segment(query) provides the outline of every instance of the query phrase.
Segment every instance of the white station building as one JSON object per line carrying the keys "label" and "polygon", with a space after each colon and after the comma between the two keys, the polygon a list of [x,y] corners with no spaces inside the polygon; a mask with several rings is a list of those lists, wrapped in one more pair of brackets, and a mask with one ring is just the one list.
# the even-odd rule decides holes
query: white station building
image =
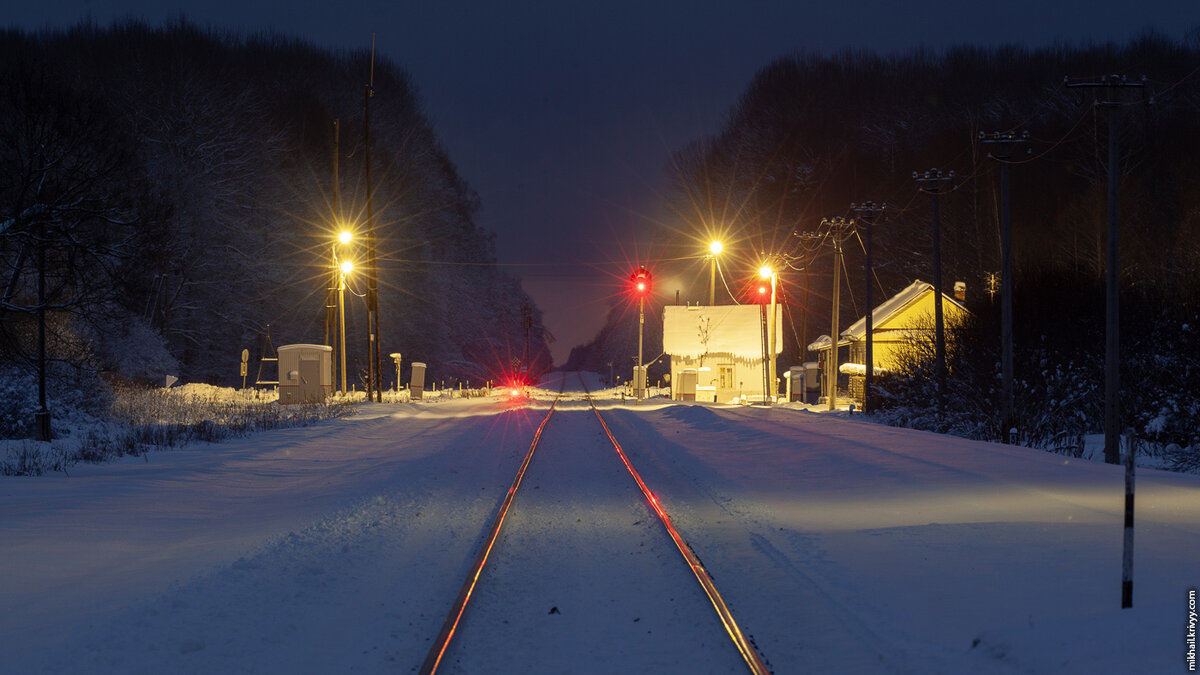
{"label": "white station building", "polygon": [[[670,358],[672,397],[677,400],[692,400],[726,402],[742,397],[760,401],[765,394],[764,357],[767,351],[766,313],[762,304],[695,306],[668,305],[663,310],[664,351]],[[775,353],[770,358],[777,358],[783,347],[781,305],[775,304]]]}

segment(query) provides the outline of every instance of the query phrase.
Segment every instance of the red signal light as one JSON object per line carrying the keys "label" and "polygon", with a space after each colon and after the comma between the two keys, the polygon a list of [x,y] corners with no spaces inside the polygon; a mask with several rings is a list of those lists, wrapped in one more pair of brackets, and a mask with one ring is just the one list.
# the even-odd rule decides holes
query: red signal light
{"label": "red signal light", "polygon": [[634,286],[634,292],[640,295],[646,294],[650,288],[650,270],[640,266],[634,273],[629,275],[629,280]]}
{"label": "red signal light", "polygon": [[632,273],[630,277],[635,293],[639,295],[645,295],[649,290],[651,279],[651,273],[643,266]]}

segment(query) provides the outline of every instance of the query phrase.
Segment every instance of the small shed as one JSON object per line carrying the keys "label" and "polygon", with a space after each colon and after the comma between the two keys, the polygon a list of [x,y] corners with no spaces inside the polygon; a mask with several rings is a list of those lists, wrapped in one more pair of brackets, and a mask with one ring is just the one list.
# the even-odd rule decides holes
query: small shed
{"label": "small shed", "polygon": [[279,400],[280,404],[313,403],[323,402],[332,391],[332,347],[324,345],[302,344],[283,345],[278,348],[279,388]]}
{"label": "small shed", "polygon": [[[766,314],[761,304],[745,305],[693,306],[665,306],[663,313],[664,336],[663,340],[664,352],[670,356],[671,383],[680,383],[680,374],[687,370],[695,371],[697,378],[693,388],[676,388],[672,396],[678,400],[687,394],[723,402],[745,395],[760,398],[764,395],[764,354],[769,350],[763,345],[766,338]],[[783,348],[782,307],[776,303],[775,308],[776,358]]]}
{"label": "small shed", "polygon": [[[872,354],[876,369],[894,370],[897,352],[907,347],[915,338],[932,335],[934,323],[934,292],[932,284],[916,279],[912,284],[873,309],[872,316]],[[849,363],[865,364],[865,316],[841,332],[839,346],[849,345]],[[970,313],[957,298],[942,292],[944,321],[948,326],[957,323]]]}
{"label": "small shed", "polygon": [[[934,292],[932,284],[916,279],[907,287],[874,308],[872,312],[872,351],[875,373],[897,369],[897,357],[917,339],[931,338],[934,328]],[[862,402],[862,381],[865,374],[865,357],[866,318],[862,317],[840,333],[836,348],[848,348],[848,359],[846,363],[839,363],[839,373],[848,375],[852,396]],[[970,313],[960,300],[943,292],[943,314],[946,325],[954,325]],[[831,341],[829,335],[822,335],[807,346],[808,351],[819,353],[823,361],[828,360]],[[822,392],[827,391],[824,368],[821,370]]]}

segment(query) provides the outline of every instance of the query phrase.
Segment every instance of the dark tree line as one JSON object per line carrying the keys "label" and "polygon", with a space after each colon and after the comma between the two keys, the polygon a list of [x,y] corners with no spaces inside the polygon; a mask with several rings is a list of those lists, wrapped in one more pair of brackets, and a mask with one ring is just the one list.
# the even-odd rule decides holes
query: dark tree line
{"label": "dark tree line", "polygon": [[[1120,191],[1123,375],[1126,422],[1163,445],[1200,446],[1195,430],[1200,422],[1200,358],[1194,348],[1200,317],[1200,35],[1199,28],[1183,43],[1150,34],[1125,44],[1056,45],[1040,49],[957,47],[940,52],[924,49],[891,55],[852,50],[830,56],[802,53],[779,59],[758,72],[715,135],[694,141],[671,158],[669,200],[676,219],[661,231],[664,258],[695,257],[687,302],[708,302],[707,262],[701,257],[711,237],[725,241],[720,267],[739,302],[750,300],[754,270],[766,259],[782,268],[780,289],[786,317],[783,367],[817,358],[803,346],[831,330],[833,256],[829,246],[815,246],[798,235],[816,232],[824,218],[853,217],[852,202],[888,203],[874,226],[875,305],[917,279],[932,281],[930,199],[919,191],[911,173],[935,168],[957,172],[940,195],[943,276],[946,293],[963,280],[976,321],[956,329],[952,385],[971,405],[941,416],[928,415],[930,364],[916,348],[907,385],[891,379],[889,403],[897,422],[998,439],[999,303],[990,291],[1000,270],[999,165],[978,140],[980,132],[1030,132],[1029,153],[1013,156],[1011,168],[1017,394],[1023,443],[1052,447],[1077,447],[1079,434],[1101,428],[1108,114],[1080,90],[1065,87],[1063,78],[1123,74],[1132,80],[1147,76],[1146,101],[1136,98],[1120,109]],[[847,243],[838,323],[842,330],[864,314],[864,252],[859,240]],[[623,322],[612,321],[591,344],[572,353],[572,362],[592,366],[636,350]]]}
{"label": "dark tree line", "polygon": [[[826,57],[799,53],[763,67],[732,110],[721,132],[678,151],[672,163],[673,206],[681,224],[667,235],[683,250],[696,249],[707,233],[720,233],[742,252],[743,260],[724,265],[751,271],[762,255],[791,258],[783,282],[791,316],[784,358],[788,365],[812,358],[799,344],[830,330],[832,255],[827,247],[809,251],[795,234],[815,231],[823,217],[852,216],[851,202],[888,202],[887,216],[874,227],[876,304],[917,278],[932,281],[930,205],[911,175],[934,167],[957,172],[941,194],[942,259],[946,292],[957,279],[967,282],[970,307],[981,318],[963,355],[975,354],[985,393],[998,368],[997,308],[988,292],[990,277],[1000,271],[998,164],[976,140],[980,132],[1030,132],[1029,155],[1013,156],[1012,188],[1017,365],[1026,402],[1043,398],[1061,407],[1063,398],[1037,396],[1040,377],[1060,366],[1077,369],[1083,391],[1102,376],[1108,111],[1092,105],[1092,94],[1064,87],[1064,76],[1127,75],[1131,80],[1147,76],[1146,100],[1134,99],[1119,109],[1121,142],[1121,286],[1127,296],[1122,325],[1125,332],[1127,421],[1150,433],[1172,428],[1161,440],[1195,444],[1193,421],[1200,419],[1194,394],[1200,372],[1197,356],[1177,348],[1193,344],[1200,298],[1200,128],[1200,32],[1181,44],[1151,33],[1126,44],[1058,45],[1040,49],[956,47],[942,52],[922,50],[887,56],[857,50]],[[863,314],[863,251],[857,243],[848,247],[839,325],[844,328]],[[1095,401],[1087,398],[1063,414],[1087,417],[1079,429],[1095,422]],[[1168,380],[1181,389],[1146,393]],[[993,437],[994,425],[979,424],[977,435]],[[980,413],[997,408],[985,402]]]}
{"label": "dark tree line", "polygon": [[[366,232],[366,185],[364,173],[364,90],[371,67],[369,51],[331,52],[275,35],[238,36],[214,33],[180,22],[158,28],[132,22],[101,28],[86,23],[62,32],[0,32],[0,256],[4,272],[0,359],[27,364],[32,353],[36,295],[35,252],[45,253],[52,357],[120,376],[155,380],[167,372],[200,381],[234,384],[240,349],[257,352],[269,323],[273,343],[322,342],[332,245],[341,220],[361,238]],[[371,170],[379,271],[382,350],[428,363],[432,379],[480,381],[496,375],[524,350],[521,304],[529,301],[516,278],[495,269],[494,236],[475,225],[478,198],[457,172],[427,120],[405,71],[377,57],[371,106]],[[351,381],[368,366],[362,279],[352,277],[347,298]],[[538,368],[550,365],[539,310],[533,309],[529,343]],[[334,212],[334,119],[339,120],[340,212]],[[362,263],[366,250],[354,244],[343,254]]]}

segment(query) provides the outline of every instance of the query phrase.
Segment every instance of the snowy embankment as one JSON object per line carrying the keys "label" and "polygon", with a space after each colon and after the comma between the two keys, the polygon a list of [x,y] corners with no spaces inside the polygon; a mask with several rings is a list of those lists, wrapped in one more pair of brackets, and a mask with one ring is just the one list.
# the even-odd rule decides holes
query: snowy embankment
{"label": "snowy embankment", "polygon": [[[353,414],[353,403],[365,399],[365,394],[331,398],[321,404],[279,405],[276,391],[228,388],[196,383],[172,388],[150,388],[130,386],[103,387],[94,392],[86,406],[72,400],[58,401],[52,408],[52,442],[39,442],[20,437],[0,441],[0,475],[40,475],[47,472],[65,472],[79,462],[97,462],[200,442],[214,442],[267,430],[309,425],[321,420]],[[33,419],[31,409],[19,412],[22,419]]]}
{"label": "snowy embankment", "polygon": [[[776,672],[1170,672],[1183,669],[1186,591],[1200,584],[1200,477],[1154,471],[1139,472],[1135,609],[1118,610],[1123,489],[1121,469],[1026,449],[1005,447],[794,410],[672,404],[657,398],[636,406],[609,399],[600,408],[626,451],[712,575],[736,617]],[[6,666],[16,672],[411,672],[420,664],[471,562],[476,547],[553,395],[539,394],[534,402],[515,404],[498,397],[395,405],[364,405],[359,416],[106,465],[79,465],[70,477],[0,478],[0,635],[4,635]],[[470,650],[547,633],[550,644],[516,642],[522,666],[560,665],[575,654],[574,672],[612,672],[614,651],[644,625],[665,648],[645,663],[656,672],[697,672],[696,652],[707,655],[699,671],[725,671],[734,647],[720,634],[696,649],[696,623],[678,621],[639,580],[664,588],[689,574],[681,559],[653,539],[660,532],[638,521],[636,494],[614,455],[589,439],[599,428],[581,400],[557,412],[498,545],[494,576],[485,575],[446,673],[480,665]],[[670,596],[691,603],[682,587]],[[670,654],[680,644],[696,654]]]}

